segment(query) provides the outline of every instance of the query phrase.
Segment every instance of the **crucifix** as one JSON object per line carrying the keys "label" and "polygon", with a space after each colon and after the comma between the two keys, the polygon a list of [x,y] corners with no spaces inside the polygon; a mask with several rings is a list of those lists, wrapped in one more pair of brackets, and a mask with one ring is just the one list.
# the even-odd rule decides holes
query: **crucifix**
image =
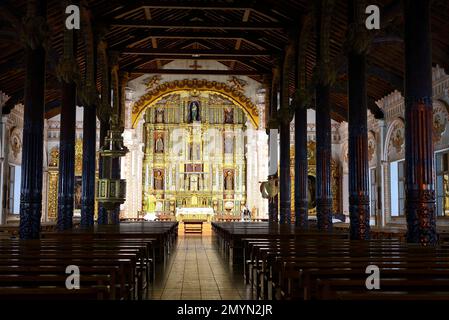
{"label": "crucifix", "polygon": [[202,68],[202,66],[198,64],[198,61],[196,60],[195,59],[193,64],[188,67],[193,68],[193,70],[199,70],[197,69]]}

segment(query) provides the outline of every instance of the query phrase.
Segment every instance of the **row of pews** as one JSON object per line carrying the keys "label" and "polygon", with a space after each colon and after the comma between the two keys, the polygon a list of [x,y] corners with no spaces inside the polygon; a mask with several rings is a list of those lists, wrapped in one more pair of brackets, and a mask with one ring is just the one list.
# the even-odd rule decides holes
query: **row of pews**
{"label": "row of pews", "polygon": [[[164,265],[177,239],[178,229],[178,222],[130,222],[117,225],[97,225],[89,229],[78,228],[63,232],[42,232],[40,240],[19,240],[13,237],[0,240],[0,299],[29,299],[62,300],[66,299],[123,300],[143,299],[146,290],[154,280],[156,264]],[[79,270],[79,289],[68,289],[66,283],[71,287],[78,283],[74,279],[74,271]]]}
{"label": "row of pews", "polygon": [[[347,232],[322,233],[311,230],[299,230],[292,226],[263,223],[213,223],[212,227],[217,237],[218,244],[231,263],[242,264],[245,281],[251,285],[258,299],[291,300],[416,300],[449,300],[449,248],[445,243],[435,247],[429,248],[408,244],[398,238],[381,237],[367,241],[349,241]],[[376,283],[373,277],[373,268],[368,266],[377,266],[379,273],[379,289],[374,288]]]}

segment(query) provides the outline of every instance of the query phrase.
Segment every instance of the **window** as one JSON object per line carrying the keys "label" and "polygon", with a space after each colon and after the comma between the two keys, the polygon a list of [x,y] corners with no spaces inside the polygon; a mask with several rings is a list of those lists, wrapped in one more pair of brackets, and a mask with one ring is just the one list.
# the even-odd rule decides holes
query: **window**
{"label": "window", "polygon": [[7,179],[4,192],[5,195],[4,200],[5,198],[4,206],[9,214],[19,214],[20,206],[20,190],[21,166],[9,166],[8,170]]}
{"label": "window", "polygon": [[436,157],[436,172],[437,176],[436,195],[437,216],[449,216],[449,151],[437,154]]}
{"label": "window", "polygon": [[405,160],[400,161],[392,162],[390,164],[390,186],[391,212],[391,216],[405,216]]}
{"label": "window", "polygon": [[13,166],[9,166],[8,185],[9,185],[8,196],[8,200],[7,211],[10,213],[14,213],[14,197],[15,173],[15,167]]}

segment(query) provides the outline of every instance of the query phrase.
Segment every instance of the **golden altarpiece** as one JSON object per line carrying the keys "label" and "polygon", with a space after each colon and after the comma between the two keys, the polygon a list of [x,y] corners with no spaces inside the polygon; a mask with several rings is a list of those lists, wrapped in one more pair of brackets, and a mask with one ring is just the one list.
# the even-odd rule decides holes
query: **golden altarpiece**
{"label": "golden altarpiece", "polygon": [[[310,140],[307,144],[308,170],[308,203],[309,207],[308,214],[313,217],[316,216],[316,150],[316,141]],[[333,196],[332,201],[332,213],[341,213],[341,205],[340,201],[341,195],[341,181],[340,168],[336,160],[332,159],[331,162],[331,191]],[[294,201],[295,185],[294,181],[295,177],[295,170],[294,166],[295,162],[295,155],[294,144],[290,149],[290,157],[291,187],[291,203],[292,221],[294,221],[295,216],[294,205]]]}
{"label": "golden altarpiece", "polygon": [[191,89],[168,94],[150,105],[145,111],[143,131],[144,141],[143,178],[143,212],[148,213],[175,215],[179,209],[188,208],[194,211],[196,207],[198,212],[195,218],[201,215],[201,209],[213,209],[214,214],[240,214],[241,208],[246,202],[246,185],[245,132],[247,119],[244,111],[224,96],[216,92]]}
{"label": "golden altarpiece", "polygon": [[[48,187],[47,191],[48,207],[48,214],[47,219],[50,221],[57,221],[58,203],[58,187],[59,179],[58,177],[59,173],[58,169],[59,159],[59,146],[54,146],[49,152],[48,175]],[[75,142],[75,169],[74,204],[74,216],[79,216],[81,211],[82,183],[82,163],[83,159],[82,154],[82,149],[83,141],[81,138],[77,138]],[[95,204],[95,217],[97,214],[97,207]],[[98,171],[96,175],[98,179]]]}

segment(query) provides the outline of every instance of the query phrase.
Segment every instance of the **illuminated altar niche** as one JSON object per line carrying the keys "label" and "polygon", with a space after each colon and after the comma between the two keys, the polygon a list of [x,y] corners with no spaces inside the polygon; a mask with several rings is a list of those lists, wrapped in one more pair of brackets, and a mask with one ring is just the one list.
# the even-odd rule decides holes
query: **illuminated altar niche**
{"label": "illuminated altar niche", "polygon": [[[55,146],[49,151],[48,179],[48,188],[47,192],[48,206],[47,220],[51,221],[57,221],[58,209],[58,196],[59,174],[59,146]],[[80,216],[81,212],[82,180],[83,144],[83,140],[80,138],[75,139],[75,172],[74,216]],[[98,209],[96,198],[95,200],[94,211],[94,217],[96,217]],[[98,179],[98,171],[96,171],[96,179]]]}
{"label": "illuminated altar niche", "polygon": [[174,215],[176,208],[213,208],[216,214],[240,214],[241,206],[246,203],[246,169],[244,132],[246,128],[247,119],[244,111],[229,99],[217,92],[191,89],[166,94],[148,106],[144,112],[144,123],[143,128],[144,152],[142,172],[142,210],[144,214],[154,212],[166,215]]}
{"label": "illuminated altar niche", "polygon": [[[341,209],[340,200],[341,196],[340,177],[340,171],[339,166],[336,160],[331,159],[331,183],[332,205],[332,213],[341,213]],[[316,142],[311,140],[307,142],[308,171],[309,182],[314,179],[316,184]],[[291,215],[292,221],[295,221],[295,203],[294,199],[295,189],[295,149],[294,145],[290,147],[290,162],[291,184]],[[311,205],[309,200],[309,206],[308,215],[316,217],[316,203]],[[316,193],[316,187],[315,190]]]}

